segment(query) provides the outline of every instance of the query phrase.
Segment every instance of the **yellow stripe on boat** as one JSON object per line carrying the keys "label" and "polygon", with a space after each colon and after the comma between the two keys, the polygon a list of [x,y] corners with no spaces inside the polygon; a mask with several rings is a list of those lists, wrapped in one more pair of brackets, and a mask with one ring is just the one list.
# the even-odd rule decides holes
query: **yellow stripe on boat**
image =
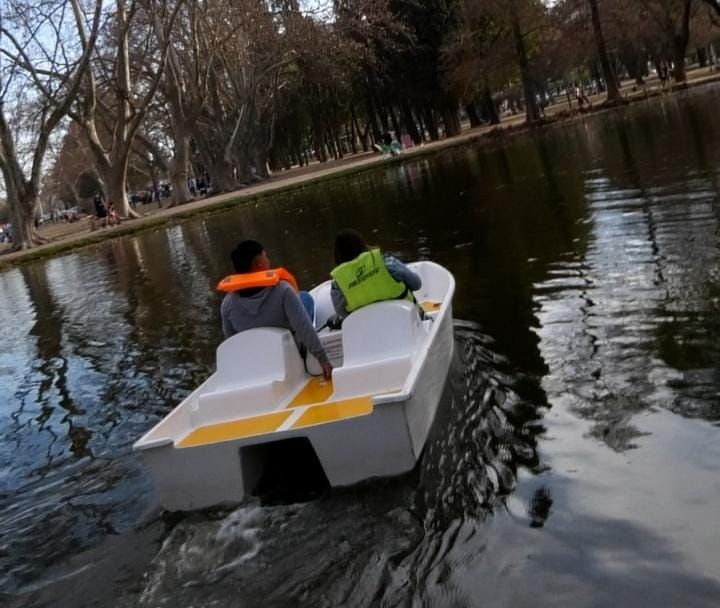
{"label": "yellow stripe on boat", "polygon": [[287,410],[283,410],[254,417],[200,427],[188,435],[179,443],[177,447],[184,448],[193,447],[241,438],[265,434],[276,431],[281,424],[293,413]]}
{"label": "yellow stripe on boat", "polygon": [[319,377],[315,377],[310,379],[292,400],[287,407],[292,408],[307,405],[325,402],[329,398],[333,391],[333,386],[332,381],[327,381]]}
{"label": "yellow stripe on boat", "polygon": [[421,303],[421,306],[425,312],[429,313],[438,311],[441,307],[442,303],[437,301],[432,301],[428,300]]}
{"label": "yellow stripe on boat", "polygon": [[373,412],[372,397],[360,397],[309,407],[299,418],[291,428],[297,429],[309,426],[332,422],[367,415]]}

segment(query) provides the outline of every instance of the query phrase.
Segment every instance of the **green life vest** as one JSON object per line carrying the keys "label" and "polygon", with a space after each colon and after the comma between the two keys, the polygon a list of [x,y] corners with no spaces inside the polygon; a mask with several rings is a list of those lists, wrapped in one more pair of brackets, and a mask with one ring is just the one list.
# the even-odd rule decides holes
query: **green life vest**
{"label": "green life vest", "polygon": [[394,279],[388,271],[382,253],[378,248],[363,253],[354,259],[338,266],[330,273],[346,299],[346,311],[352,312],[362,307],[375,302],[404,298],[412,299],[412,294],[404,283]]}

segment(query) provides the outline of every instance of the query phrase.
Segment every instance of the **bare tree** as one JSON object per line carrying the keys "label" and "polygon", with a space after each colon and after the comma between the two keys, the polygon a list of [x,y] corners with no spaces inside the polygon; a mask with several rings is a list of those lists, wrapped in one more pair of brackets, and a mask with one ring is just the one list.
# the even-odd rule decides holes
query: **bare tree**
{"label": "bare tree", "polygon": [[64,201],[70,201],[77,206],[81,206],[83,198],[88,198],[89,193],[86,188],[80,188],[79,184],[95,183],[95,188],[99,187],[100,181],[94,166],[93,159],[81,129],[78,124],[71,121],[62,140],[49,155],[52,159],[52,167],[47,173],[44,180],[46,186],[40,194],[46,198],[58,198]]}
{"label": "bare tree", "polygon": [[[272,140],[278,95],[284,84],[283,71],[291,65],[295,56],[280,36],[272,14],[263,3],[247,0],[240,2],[219,0],[207,3],[189,2],[188,18],[184,21],[180,39],[174,40],[174,50],[177,54],[177,83],[181,84],[182,96],[176,101],[173,94],[169,96],[170,114],[178,118],[177,126],[188,126],[195,147],[216,191],[232,190],[241,182],[255,177],[252,167],[258,177],[264,176],[267,157]],[[174,82],[168,91],[173,92]]]}
{"label": "bare tree", "polygon": [[96,0],[92,14],[89,36],[86,29],[88,17],[84,12],[79,0],[58,1],[41,3],[13,1],[6,3],[4,14],[0,14],[0,57],[7,62],[0,69],[0,164],[11,214],[14,249],[27,249],[43,242],[34,225],[44,160],[52,135],[66,116],[77,95],[98,35],[102,11],[102,0]]}
{"label": "bare tree", "polygon": [[509,0],[507,9],[509,16],[511,29],[516,51],[518,65],[519,67],[525,102],[526,116],[526,121],[529,123],[540,120],[540,108],[537,100],[534,82],[531,71],[526,42],[525,38],[526,34],[523,29],[521,21],[521,12],[519,4],[519,0]]}
{"label": "bare tree", "polygon": [[153,29],[161,46],[168,45],[168,56],[160,89],[160,95],[165,103],[173,148],[171,159],[164,154],[153,140],[142,135],[144,145],[148,148],[155,159],[168,174],[171,182],[172,201],[171,206],[182,204],[190,200],[190,193],[188,187],[188,179],[190,126],[188,112],[186,106],[185,92],[187,88],[178,53],[171,41],[166,40],[166,31],[157,13],[152,22]]}
{"label": "bare tree", "polygon": [[673,76],[676,82],[682,84],[686,82],[686,75],[685,60],[690,39],[690,26],[693,10],[698,5],[692,0],[642,0],[643,4],[651,17],[655,20],[659,27],[664,33],[672,53],[673,63]]}
{"label": "bare tree", "polygon": [[603,33],[598,4],[598,0],[588,0],[590,6],[592,23],[595,36],[597,51],[606,85],[607,93],[607,101],[611,104],[619,102],[622,99],[616,77],[610,62]]}
{"label": "bare tree", "polygon": [[[129,204],[126,187],[129,162],[136,136],[160,83],[168,55],[170,34],[184,0],[168,4],[157,0],[116,0],[107,38],[92,62],[85,79],[81,102],[68,114],[83,128],[95,161],[95,166],[103,181],[108,199],[114,203],[119,214],[126,217],[137,217]],[[162,19],[162,38],[158,41],[151,24],[157,19]],[[133,55],[132,66],[143,66],[145,71],[134,71],[131,66],[131,38]],[[160,54],[154,62],[147,59],[155,53]]]}

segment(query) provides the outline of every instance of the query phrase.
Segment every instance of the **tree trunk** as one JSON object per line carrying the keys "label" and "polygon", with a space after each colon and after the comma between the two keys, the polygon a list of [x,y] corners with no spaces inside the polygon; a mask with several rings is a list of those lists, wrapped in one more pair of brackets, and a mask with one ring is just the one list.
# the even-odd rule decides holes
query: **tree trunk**
{"label": "tree trunk", "polygon": [[170,207],[186,203],[191,200],[188,184],[189,172],[188,174],[189,158],[188,140],[183,133],[178,133],[179,141],[175,141],[175,154],[170,163],[169,170],[169,174],[171,185],[172,201]]}
{"label": "tree trunk", "polygon": [[700,46],[697,50],[697,55],[699,67],[703,68],[708,66],[708,54],[706,48]]}
{"label": "tree trunk", "polygon": [[[170,48],[168,52],[168,65],[163,74],[166,85],[166,98],[169,114],[169,121],[174,145],[173,157],[169,163],[168,170],[172,188],[171,193],[172,197],[170,207],[186,203],[191,199],[188,183],[189,151],[189,127],[182,92],[182,86],[180,80],[181,68],[174,49]],[[156,34],[160,40],[164,39],[162,24],[157,16],[153,22]]]}
{"label": "tree trunk", "polygon": [[512,28],[518,64],[520,69],[524,95],[526,112],[526,122],[531,123],[540,120],[540,111],[537,101],[524,39],[521,29],[517,4],[517,0],[510,0],[510,13],[512,24]]}
{"label": "tree trunk", "polygon": [[590,64],[590,69],[591,75],[593,80],[598,83],[598,92],[604,92],[607,90],[602,73],[601,68],[598,63],[598,59],[594,59]]}
{"label": "tree trunk", "polygon": [[[644,79],[646,67],[646,56],[642,53],[633,53],[633,55],[629,62],[628,69],[630,76],[634,78],[637,85],[641,86],[645,85],[645,79]],[[633,69],[630,69],[631,65]]]}
{"label": "tree trunk", "polygon": [[461,127],[457,109],[457,101],[449,96],[442,100],[442,106],[441,106],[445,137],[451,137],[459,135],[461,131]]}
{"label": "tree trunk", "polygon": [[686,46],[678,46],[675,48],[674,59],[673,78],[677,84],[682,84],[686,83],[687,79],[685,64],[685,54]]}
{"label": "tree trunk", "polygon": [[400,126],[395,110],[391,104],[388,108],[391,120],[393,127],[394,132],[395,130],[395,137],[399,142],[401,139],[402,134]]}
{"label": "tree trunk", "polygon": [[117,214],[121,217],[126,218],[131,217],[135,218],[140,216],[130,206],[127,195],[126,184],[126,169],[124,170],[120,167],[111,166],[109,171],[104,172],[102,176],[107,196],[107,203],[114,203]]}
{"label": "tree trunk", "polygon": [[[212,184],[212,190],[215,192],[227,192],[235,190],[238,184],[235,175],[234,168],[231,162],[225,159],[224,145],[215,145],[215,140],[211,132],[198,130],[195,141],[202,165],[198,167],[194,175],[204,177],[206,172],[209,176]],[[203,139],[199,139],[198,134],[207,135]],[[205,183],[209,190],[210,184]]]}
{"label": "tree trunk", "polygon": [[[218,161],[207,163],[207,168],[211,181],[212,187],[212,191],[216,193],[223,192],[230,192],[236,189],[238,185],[235,175],[234,169],[232,165],[222,159]],[[205,184],[209,187],[211,184]]]}
{"label": "tree trunk", "polygon": [[686,83],[686,79],[685,59],[690,36],[690,21],[692,0],[684,0],[682,21],[679,32],[674,33],[673,38],[674,64],[673,75],[676,83],[681,84]]}
{"label": "tree trunk", "polygon": [[327,151],[327,155],[328,159],[338,159],[339,155],[332,137],[332,132],[329,127],[328,130],[323,135],[323,142]]}
{"label": "tree trunk", "polygon": [[170,207],[185,203],[190,201],[191,197],[188,185],[188,176],[187,163],[182,164],[175,158],[172,162],[170,174],[172,201]]}
{"label": "tree trunk", "polygon": [[343,149],[342,143],[340,140],[336,124],[330,127],[331,131],[331,135],[334,146],[336,150],[336,158],[340,159],[344,158],[345,153]]}
{"label": "tree trunk", "polygon": [[270,177],[268,156],[263,145],[257,147],[256,145],[252,151],[251,157],[257,172],[256,176],[264,180]]}
{"label": "tree trunk", "polygon": [[4,179],[7,203],[9,208],[12,226],[11,233],[13,241],[12,250],[28,249],[45,241],[39,235],[34,225],[34,219],[38,204],[37,189],[24,177],[16,156],[14,145],[7,145],[11,138],[4,132],[7,124],[3,118],[0,122],[0,132],[5,136],[5,141],[0,140],[0,144],[4,149],[0,159],[4,161],[0,165],[0,170]]}
{"label": "tree trunk", "polygon": [[351,112],[351,120],[353,127],[353,129],[360,141],[363,152],[367,152],[369,148],[367,137],[367,129],[364,133],[361,129],[357,117],[356,112],[354,107],[352,107]]}
{"label": "tree trunk", "polygon": [[377,118],[374,106],[369,94],[367,94],[366,99],[366,111],[368,119],[368,122],[370,126],[373,140],[377,142],[381,140],[381,135],[380,129],[377,122]]}
{"label": "tree trunk", "polygon": [[425,125],[425,121],[421,110],[416,108],[415,113],[417,120],[417,122],[421,139],[419,143],[422,143],[426,141],[428,137],[426,132],[427,130]]}
{"label": "tree trunk", "polygon": [[327,162],[328,158],[328,155],[323,136],[321,133],[316,132],[314,136],[315,148],[315,153],[316,157],[319,162]]}
{"label": "tree trunk", "polygon": [[426,127],[431,141],[435,141],[439,140],[439,132],[432,107],[428,103],[424,108],[423,116]]}
{"label": "tree trunk", "polygon": [[345,123],[345,131],[347,140],[349,141],[351,153],[353,154],[357,154],[357,143],[355,131],[354,127],[354,123],[351,121]]}
{"label": "tree trunk", "polygon": [[490,125],[497,125],[501,122],[493,96],[489,84],[486,83],[483,90],[482,101],[486,116]]}
{"label": "tree trunk", "polygon": [[78,191],[75,183],[66,183],[72,197],[72,201],[73,205],[71,206],[77,206],[79,207],[81,203]]}
{"label": "tree trunk", "polygon": [[379,103],[375,99],[374,105],[377,110],[377,116],[380,123],[380,127],[383,134],[390,132],[390,126],[388,120],[387,112],[385,108]]}
{"label": "tree trunk", "polygon": [[465,107],[466,112],[468,116],[471,128],[473,128],[481,126],[482,122],[475,106],[474,103],[468,103]]}
{"label": "tree trunk", "polygon": [[416,124],[413,118],[410,106],[407,100],[404,97],[400,104],[400,108],[403,122],[406,131],[413,141],[415,145],[419,145],[422,141]]}
{"label": "tree trunk", "polygon": [[598,0],[588,0],[591,10],[592,21],[595,37],[597,51],[602,69],[607,91],[607,102],[611,104],[621,101],[621,96],[617,81],[611,65],[607,50],[603,33],[598,5]]}
{"label": "tree trunk", "polygon": [[37,206],[37,197],[27,198],[25,195],[15,200],[13,205],[9,199],[12,222],[11,236],[12,235],[12,251],[29,249],[40,244],[47,242],[47,240],[41,237],[35,227],[34,223]]}

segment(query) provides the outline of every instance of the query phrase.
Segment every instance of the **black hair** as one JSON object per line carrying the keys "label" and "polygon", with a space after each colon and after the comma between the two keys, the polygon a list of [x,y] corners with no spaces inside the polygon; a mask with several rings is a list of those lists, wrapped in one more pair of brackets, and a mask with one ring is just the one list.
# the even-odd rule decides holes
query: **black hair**
{"label": "black hair", "polygon": [[237,273],[246,273],[250,271],[254,259],[264,251],[262,244],[254,240],[246,240],[239,243],[231,253],[231,260]]}
{"label": "black hair", "polygon": [[368,247],[362,236],[358,231],[351,229],[345,229],[337,233],[335,241],[335,246],[334,250],[335,256],[335,261],[338,265],[352,260],[361,254],[367,251]]}

